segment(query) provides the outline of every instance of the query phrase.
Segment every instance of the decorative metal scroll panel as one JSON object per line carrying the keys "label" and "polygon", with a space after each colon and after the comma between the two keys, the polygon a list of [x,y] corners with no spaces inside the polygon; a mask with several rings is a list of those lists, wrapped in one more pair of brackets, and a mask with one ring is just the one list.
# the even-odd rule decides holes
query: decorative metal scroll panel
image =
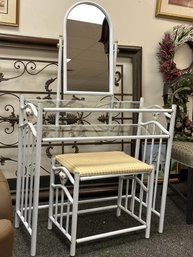
{"label": "decorative metal scroll panel", "polygon": [[[9,56],[9,50],[7,56],[4,54],[0,54],[0,139],[0,163],[8,178],[13,178],[16,176],[17,164],[18,129],[19,109],[18,111],[19,101],[19,97],[22,93],[27,98],[54,99],[56,96],[57,70],[57,52],[43,51],[45,58],[38,58],[39,52],[33,49],[32,51],[28,50],[27,55],[33,56],[30,58],[24,58],[25,50],[22,48],[16,51],[17,56]],[[96,147],[96,144],[100,144],[100,148],[103,150],[111,148],[112,149],[126,149],[131,142],[102,142],[96,143],[90,142],[77,144],[75,141],[73,144],[43,144],[42,161],[42,175],[46,174],[49,170],[51,156],[57,152],[73,152],[84,151],[89,148],[91,149]],[[130,63],[118,64],[114,88],[115,98],[121,100],[135,100],[140,97],[133,95],[133,85],[129,85],[124,81],[123,77],[125,66],[127,70],[129,65],[132,72],[133,66],[132,54],[128,59]],[[61,123],[73,124],[77,123],[82,124],[93,122],[89,119],[92,115],[88,113],[79,113],[73,114],[67,113],[59,118]],[[113,122],[118,123],[122,123],[132,122],[132,117],[128,117],[115,113],[112,118]],[[53,124],[55,120],[54,115],[48,115],[44,114],[44,124]],[[98,115],[97,119],[102,123],[107,123],[108,118],[106,113]],[[105,100],[105,97],[94,97],[92,100],[96,102]],[[89,97],[89,96],[79,100],[87,101]],[[69,97],[77,99],[77,96],[67,96]],[[133,73],[131,72],[130,76],[133,77]]]}

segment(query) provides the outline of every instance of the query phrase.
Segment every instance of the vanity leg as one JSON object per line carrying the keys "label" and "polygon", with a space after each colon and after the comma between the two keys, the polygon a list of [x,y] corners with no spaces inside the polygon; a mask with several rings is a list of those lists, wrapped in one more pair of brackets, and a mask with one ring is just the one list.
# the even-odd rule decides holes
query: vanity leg
{"label": "vanity leg", "polygon": [[79,191],[79,174],[75,174],[74,188],[73,191],[73,198],[72,215],[72,221],[71,238],[70,255],[71,257],[74,256],[75,256],[76,246],[76,242],[77,228],[78,210]]}

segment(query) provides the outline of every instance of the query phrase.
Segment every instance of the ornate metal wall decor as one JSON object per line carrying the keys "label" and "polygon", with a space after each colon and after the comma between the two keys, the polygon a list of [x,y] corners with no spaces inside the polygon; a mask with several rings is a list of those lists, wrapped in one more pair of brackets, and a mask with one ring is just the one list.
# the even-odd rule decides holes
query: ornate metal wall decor
{"label": "ornate metal wall decor", "polygon": [[[0,57],[0,145],[0,164],[3,168],[8,178],[14,178],[17,170],[17,151],[18,135],[17,126],[19,117],[18,106],[19,97],[22,93],[27,98],[33,99],[36,98],[53,100],[56,96],[57,70],[57,39],[50,39],[26,37],[10,35],[0,34],[0,48],[7,50],[8,53],[12,53],[12,49],[16,49],[17,56],[7,54]],[[118,61],[121,62],[117,66],[115,85],[115,98],[122,100],[139,100],[141,93],[141,69],[142,47],[118,46]],[[49,170],[49,162],[46,160],[51,157],[54,151],[60,151],[64,153],[65,149],[76,152],[80,151],[86,147],[93,147],[94,142],[82,143],[77,144],[75,141],[73,144],[57,144],[53,145],[50,143],[43,146],[45,150],[43,158],[44,162],[42,166],[43,175]],[[60,124],[90,123],[93,118],[91,113],[66,113],[60,116]],[[132,67],[132,73],[127,75],[133,78],[130,86],[128,82],[124,81],[125,65],[122,60],[130,60]],[[112,118],[113,122],[118,123],[124,123],[132,120],[135,117],[125,117],[115,113]],[[109,145],[119,145],[123,149],[128,142],[97,142],[103,147],[109,147]],[[44,119],[44,124],[54,124],[55,120],[55,114],[47,115],[45,112]],[[101,113],[95,118],[102,123],[106,123],[108,118],[106,113]],[[36,51],[40,51],[44,54],[45,58],[35,58]],[[106,101],[103,97],[97,97],[91,101],[99,102]],[[23,54],[27,52],[34,58],[23,57]],[[81,101],[89,101],[88,97],[78,99]],[[70,100],[77,99],[77,96],[70,96]]]}

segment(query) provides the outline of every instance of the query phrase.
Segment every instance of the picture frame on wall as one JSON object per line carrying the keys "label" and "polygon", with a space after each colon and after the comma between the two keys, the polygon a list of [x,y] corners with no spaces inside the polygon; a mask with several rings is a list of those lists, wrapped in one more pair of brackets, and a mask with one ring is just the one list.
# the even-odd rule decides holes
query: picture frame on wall
{"label": "picture frame on wall", "polygon": [[0,25],[11,26],[19,26],[19,0],[0,0]]}
{"label": "picture frame on wall", "polygon": [[157,0],[155,16],[164,18],[180,20],[193,21],[193,0]]}

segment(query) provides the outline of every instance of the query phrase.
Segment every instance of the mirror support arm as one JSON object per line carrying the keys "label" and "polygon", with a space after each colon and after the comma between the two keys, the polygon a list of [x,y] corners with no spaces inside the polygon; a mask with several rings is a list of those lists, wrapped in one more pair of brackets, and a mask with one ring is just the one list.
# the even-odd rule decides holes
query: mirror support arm
{"label": "mirror support arm", "polygon": [[[61,36],[59,37],[58,50],[58,71],[57,78],[58,76],[57,87],[57,94],[56,98],[57,102],[56,104],[58,108],[59,106],[59,102],[61,99],[61,95],[60,95],[62,84],[61,80],[62,78],[61,79],[62,62],[63,42],[63,37]],[[55,121],[55,125],[58,125],[59,123],[59,113],[57,113],[56,116]]]}
{"label": "mirror support arm", "polygon": [[118,46],[118,42],[116,41],[113,45],[113,81],[115,81],[115,74],[116,70],[117,56]]}

